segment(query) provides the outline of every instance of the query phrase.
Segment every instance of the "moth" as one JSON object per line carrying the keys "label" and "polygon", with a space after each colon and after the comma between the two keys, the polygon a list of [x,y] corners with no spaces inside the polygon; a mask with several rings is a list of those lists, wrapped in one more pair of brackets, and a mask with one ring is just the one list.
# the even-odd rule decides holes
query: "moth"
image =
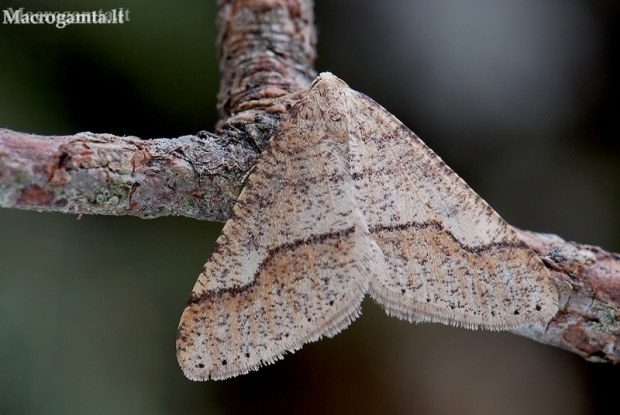
{"label": "moth", "polygon": [[194,380],[222,379],[242,374],[279,359],[309,342],[338,333],[360,315],[360,304],[367,293],[389,314],[413,322],[437,322],[477,329],[504,330],[550,320],[558,308],[557,290],[542,262],[517,235],[506,222],[409,129],[372,99],[349,88],[345,82],[329,73],[321,73],[285,117],[258,160],[193,289],[177,330],[177,357],[186,376]]}

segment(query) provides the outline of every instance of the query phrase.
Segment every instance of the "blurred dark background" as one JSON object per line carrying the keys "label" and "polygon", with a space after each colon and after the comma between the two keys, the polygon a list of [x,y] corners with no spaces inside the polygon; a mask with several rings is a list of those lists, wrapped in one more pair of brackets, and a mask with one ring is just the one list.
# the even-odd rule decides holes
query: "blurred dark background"
{"label": "blurred dark background", "polygon": [[[178,320],[197,276],[222,225],[181,218],[147,220],[125,217],[70,216],[2,209],[0,213],[0,414],[241,414],[245,413],[358,414],[617,414],[620,367],[587,363],[572,354],[507,333],[476,332],[433,324],[412,325],[389,317],[369,300],[364,303],[364,315],[337,337],[311,344],[278,363],[242,377],[220,382],[195,383],[184,378],[175,358],[174,341]],[[329,70],[379,102],[403,121],[479,192],[510,224],[526,229],[557,234],[565,238],[620,252],[620,18],[620,4],[613,0],[440,0],[317,0],[318,70]],[[48,136],[88,131],[146,138],[173,137],[211,129],[216,121],[215,100],[218,84],[215,38],[215,1],[13,1],[0,0],[0,9],[25,7],[29,11],[87,11],[122,7],[130,10],[130,22],[120,25],[47,26],[0,25],[0,127]]]}

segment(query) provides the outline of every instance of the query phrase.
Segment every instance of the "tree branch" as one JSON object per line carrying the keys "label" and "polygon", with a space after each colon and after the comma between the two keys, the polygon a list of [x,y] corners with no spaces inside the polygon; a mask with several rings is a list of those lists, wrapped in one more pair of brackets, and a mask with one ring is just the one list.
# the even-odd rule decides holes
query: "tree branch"
{"label": "tree branch", "polygon": [[550,270],[552,276],[556,279],[560,300],[559,311],[547,325],[534,325],[512,331],[546,344],[557,346],[575,353],[590,361],[616,363],[620,362],[620,255],[607,252],[599,247],[568,242],[555,235],[537,233],[515,229],[519,235],[539,256]]}
{"label": "tree branch", "polygon": [[313,4],[311,0],[219,0],[219,11],[218,18],[219,34],[218,43],[221,80],[218,96],[218,111],[222,120],[217,127],[223,128],[231,115],[239,112],[246,103],[259,101],[266,98],[275,98],[304,89],[317,76],[314,67],[316,36],[314,25]]}
{"label": "tree branch", "polygon": [[216,128],[217,135],[203,132],[196,136],[187,136],[171,139],[141,140],[135,137],[119,137],[107,134],[80,133],[73,136],[37,136],[0,129],[0,207],[84,214],[133,215],[147,219],[169,215],[216,221],[226,221],[242,186],[242,181],[278,125],[287,108],[286,100],[273,103],[273,99],[305,89],[316,75],[313,68],[316,42],[311,1],[281,0],[220,0],[218,22],[220,35],[218,39],[221,79],[218,106],[221,118]]}
{"label": "tree branch", "polygon": [[119,137],[107,134],[80,133],[72,136],[37,136],[0,129],[0,206],[41,211],[84,214],[128,215],[150,218],[171,215],[192,217],[198,219],[221,221],[227,218],[240,190],[241,179],[257,158],[257,151],[241,146],[227,147],[220,137],[206,133],[199,136],[187,136],[171,139],[141,140],[135,137]]}
{"label": "tree branch", "polygon": [[[0,129],[0,207],[83,214],[131,215],[147,218],[174,215],[214,221],[226,221],[242,186],[242,181],[276,128],[290,103],[272,100],[304,89],[314,77],[315,33],[311,0],[220,0],[218,21],[220,33],[218,40],[221,77],[218,108],[221,118],[216,127],[216,134],[203,132],[178,138],[145,140],[134,137],[119,137],[107,134],[82,133],[71,136],[39,136]],[[620,255],[605,252],[597,247],[568,243],[556,236],[517,230],[521,236],[543,260],[556,280],[560,294],[560,311],[548,324],[516,329],[515,333],[570,350],[592,361],[616,362],[620,361]]]}

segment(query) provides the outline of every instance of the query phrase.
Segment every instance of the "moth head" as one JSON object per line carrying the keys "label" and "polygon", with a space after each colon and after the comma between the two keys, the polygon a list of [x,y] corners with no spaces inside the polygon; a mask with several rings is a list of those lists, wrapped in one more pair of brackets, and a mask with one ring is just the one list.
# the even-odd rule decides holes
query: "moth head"
{"label": "moth head", "polygon": [[341,79],[334,75],[330,72],[321,72],[315,79],[310,86],[310,90],[324,86],[328,85],[333,87],[335,86],[340,89],[345,88],[349,88],[348,84]]}

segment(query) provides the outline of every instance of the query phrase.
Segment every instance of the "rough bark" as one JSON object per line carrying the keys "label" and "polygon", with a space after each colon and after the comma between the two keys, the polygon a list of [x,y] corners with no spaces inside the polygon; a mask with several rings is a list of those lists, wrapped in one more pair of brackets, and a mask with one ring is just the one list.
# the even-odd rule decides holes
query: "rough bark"
{"label": "rough bark", "polygon": [[595,362],[619,363],[620,357],[620,255],[607,252],[599,247],[568,242],[555,235],[535,233],[516,229],[520,236],[540,257],[548,267],[556,282],[560,298],[560,310],[547,325],[532,325],[512,332],[537,340],[543,343],[560,347],[578,354],[588,360]]}
{"label": "rough bark", "polygon": [[0,129],[0,206],[41,211],[83,214],[131,215],[148,218],[170,215],[185,216],[206,220],[221,221],[228,217],[240,190],[241,179],[258,155],[258,151],[241,145],[227,147],[221,138],[211,134],[181,137],[173,139],[141,140],[135,137],[119,137],[107,134],[80,133],[72,136],[37,136]]}
{"label": "rough bark", "polygon": [[[206,133],[169,139],[142,140],[135,137],[119,137],[107,134],[80,133],[72,136],[39,136],[0,129],[0,207],[83,214],[133,215],[145,218],[173,215],[215,221],[226,221],[242,186],[243,180],[291,103],[275,99],[304,89],[314,77],[315,33],[311,0],[219,0],[219,34],[218,40],[221,78],[218,107],[221,119],[216,127],[216,134]],[[561,298],[560,311],[547,325],[528,327],[514,332],[574,352],[589,360],[617,363],[620,359],[620,256],[595,247],[566,242],[557,236],[518,231],[522,237],[546,263],[557,283]]]}

